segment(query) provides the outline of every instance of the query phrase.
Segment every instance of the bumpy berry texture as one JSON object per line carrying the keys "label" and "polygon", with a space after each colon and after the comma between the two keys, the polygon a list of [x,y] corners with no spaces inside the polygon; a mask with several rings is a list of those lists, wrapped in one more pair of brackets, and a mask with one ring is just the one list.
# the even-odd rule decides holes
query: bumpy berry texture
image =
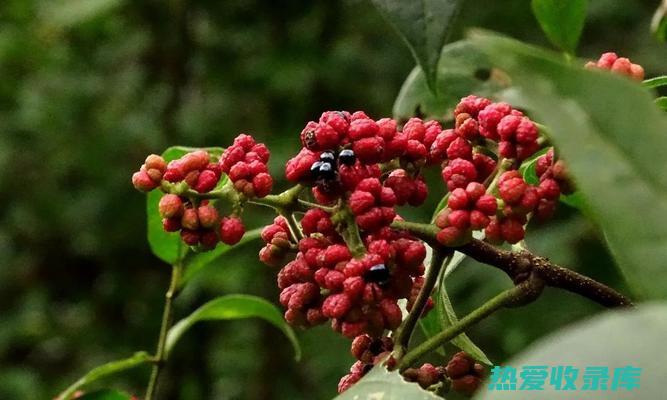
{"label": "bumpy berry texture", "polygon": [[242,193],[249,198],[257,197],[259,198],[264,197],[271,192],[273,181],[272,177],[269,175],[267,165],[270,155],[268,148],[262,143],[258,143],[249,135],[241,134],[234,140],[233,144],[224,151],[220,159],[219,164],[222,171],[226,173],[238,192]]}
{"label": "bumpy berry texture", "polygon": [[418,368],[409,368],[404,371],[403,376],[408,381],[418,383],[424,390],[442,381],[445,376],[445,369],[442,367],[437,367],[429,363],[426,363]]}
{"label": "bumpy berry texture", "polygon": [[603,53],[597,62],[590,61],[584,66],[588,69],[600,69],[609,70],[614,73],[621,75],[627,76],[634,80],[641,81],[644,79],[645,72],[642,66],[631,62],[628,58],[620,57],[615,53],[611,52]]}
{"label": "bumpy berry texture", "polygon": [[[429,167],[437,168],[444,183],[432,192],[446,192],[446,199],[434,222],[438,229],[436,240],[445,247],[460,247],[472,239],[474,233],[483,232],[488,243],[520,243],[530,218],[550,218],[561,195],[573,191],[563,162],[556,158],[552,149],[535,160],[541,142],[539,125],[511,105],[476,96],[463,97],[453,112],[452,124],[443,128],[440,122],[411,118],[402,125],[390,118],[374,119],[363,112],[327,111],[300,131],[301,149],[285,166],[286,179],[299,186],[280,195],[268,196],[274,182],[268,171],[269,150],[249,135],[240,134],[218,159],[203,151],[195,151],[167,164],[160,156],[150,155],[132,179],[136,188],[145,192],[159,187],[165,193],[158,206],[165,231],[178,232],[185,243],[199,249],[213,248],[219,241],[233,246],[241,240],[246,230],[240,217],[245,207],[251,203],[271,206],[281,214],[260,232],[264,245],[259,252],[259,260],[277,270],[277,284],[286,322],[304,328],[329,323],[333,330],[352,340],[351,353],[357,360],[337,386],[341,393],[359,380],[376,364],[384,361],[389,368],[398,362],[392,357],[393,337],[403,320],[400,301],[410,313],[425,287],[426,243],[406,231],[393,228],[403,205],[418,207],[426,202],[429,192],[424,172]],[[452,389],[470,395],[483,379],[483,368],[464,353],[457,353],[445,367],[426,364],[403,371],[404,378],[426,389],[450,380]],[[528,183],[519,171],[522,163],[534,162],[537,182]],[[429,297],[419,316],[425,316],[434,306]],[[225,186],[220,184],[223,173],[229,178]],[[220,212],[232,208],[231,216]]]}
{"label": "bumpy berry texture", "polygon": [[451,390],[459,392],[468,396],[472,396],[479,388],[482,380],[485,376],[486,372],[484,366],[476,362],[471,356],[464,352],[459,352],[454,355],[445,367],[445,373],[451,381]]}
{"label": "bumpy berry texture", "polygon": [[[196,250],[210,250],[220,242],[231,245],[238,243],[244,235],[245,228],[238,214],[242,209],[243,203],[249,199],[267,196],[271,189],[273,182],[266,165],[269,159],[270,152],[263,143],[257,143],[250,135],[240,134],[218,159],[204,150],[193,151],[167,163],[161,156],[150,155],[138,171],[132,177],[132,183],[138,190],[146,192],[158,188],[165,193],[159,200],[158,208],[162,221],[164,230],[168,232],[179,232],[182,241]],[[225,216],[220,213],[218,203],[230,202],[234,215]],[[230,178],[226,187],[219,186],[224,172]],[[230,190],[235,191],[244,196],[229,196]]]}

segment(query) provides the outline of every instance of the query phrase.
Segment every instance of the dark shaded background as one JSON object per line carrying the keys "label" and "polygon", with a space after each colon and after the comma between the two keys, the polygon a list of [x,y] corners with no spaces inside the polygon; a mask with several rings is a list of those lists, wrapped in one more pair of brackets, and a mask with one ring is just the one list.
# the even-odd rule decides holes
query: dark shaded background
{"label": "dark shaded background", "polygon": [[[225,146],[238,132],[249,132],[266,141],[272,150],[271,170],[280,177],[285,160],[298,148],[298,133],[306,121],[329,109],[365,110],[374,117],[388,116],[403,79],[414,65],[408,50],[367,0],[325,1],[297,1],[5,0],[0,3],[0,257],[0,399],[49,399],[92,366],[144,349],[153,350],[170,269],[151,255],[145,239],[144,197],[132,189],[129,178],[147,154],[174,144]],[[176,348],[162,385],[162,399],[325,399],[333,397],[337,381],[352,363],[347,341],[325,327],[299,333],[306,354],[302,363],[294,363],[288,342],[266,322],[248,321],[200,324],[193,329]],[[592,0],[580,53],[591,58],[611,48],[643,64],[650,74],[665,73],[667,50],[651,38],[647,24],[658,1]],[[599,307],[565,293],[548,292],[539,302],[523,309],[502,312],[476,327],[470,334],[496,363],[523,348],[526,344],[566,323],[599,311]],[[571,210],[564,209],[548,230],[538,227],[527,243],[535,250],[622,289],[620,278],[591,225]],[[178,318],[212,297],[229,293],[255,293],[276,301],[275,274],[257,261],[258,242],[234,251],[221,266],[201,274],[176,302]],[[467,0],[454,36],[459,38],[463,27],[477,26],[497,30],[533,43],[546,44],[526,1]],[[453,303],[462,314],[507,284],[506,278],[494,271],[471,263],[463,265],[449,280]],[[139,368],[105,384],[142,394],[149,370]],[[427,219],[427,207],[407,213],[415,218]],[[270,216],[257,214],[249,225],[257,226]]]}

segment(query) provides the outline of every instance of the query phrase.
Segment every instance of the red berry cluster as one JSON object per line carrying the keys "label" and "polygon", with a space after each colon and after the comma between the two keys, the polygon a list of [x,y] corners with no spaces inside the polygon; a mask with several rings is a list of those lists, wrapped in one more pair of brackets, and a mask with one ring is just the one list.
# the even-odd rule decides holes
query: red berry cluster
{"label": "red berry cluster", "polygon": [[[310,209],[300,222],[304,233],[310,235],[299,241],[296,258],[278,272],[278,285],[281,290],[280,303],[287,308],[285,318],[289,323],[305,326],[315,325],[330,319],[335,330],[350,338],[366,333],[378,338],[386,329],[394,329],[401,323],[402,315],[397,300],[410,297],[413,287],[424,272],[423,262],[426,254],[424,244],[404,233],[392,230],[386,227],[364,236],[367,253],[359,258],[353,258],[347,246],[335,230],[329,214],[321,209]],[[269,229],[275,233],[271,240],[287,231],[277,228],[275,223]]]}
{"label": "red berry cluster", "polygon": [[261,238],[267,244],[260,250],[259,257],[260,261],[270,266],[277,267],[283,265],[292,248],[289,226],[284,217],[279,216],[274,219],[273,224],[264,227],[261,233]]}
{"label": "red berry cluster", "polygon": [[[397,173],[386,185],[400,190],[395,203],[401,205],[408,203],[415,206],[423,203],[427,194],[427,187],[420,174],[423,166],[430,162],[429,148],[443,129],[437,121],[424,122],[417,118],[411,118],[400,131],[397,123],[394,119],[385,118],[375,121],[360,111],[354,112],[324,112],[318,122],[312,121],[308,123],[301,133],[302,150],[286,164],[286,176],[291,181],[314,185],[313,193],[320,203],[327,204],[348,193],[354,191],[359,182],[367,178],[379,178],[381,173],[379,164],[394,161],[403,167],[403,173]],[[377,211],[372,212],[377,216]]]}
{"label": "red berry cluster", "polygon": [[601,56],[597,62],[590,61],[584,66],[588,69],[602,69],[609,70],[617,74],[627,76],[635,80],[640,81],[644,80],[645,73],[643,67],[640,65],[632,63],[628,58],[620,57],[615,52],[608,52],[601,55]]}
{"label": "red berry cluster", "polygon": [[163,178],[167,165],[164,159],[160,156],[151,153],[146,159],[139,171],[135,172],[132,176],[132,182],[134,187],[138,190],[145,192],[151,191],[152,190],[159,186]]}
{"label": "red berry cluster", "polygon": [[237,191],[244,194],[248,198],[258,197],[259,198],[264,197],[270,193],[272,188],[273,182],[271,175],[269,175],[267,165],[270,155],[268,148],[262,143],[257,143],[250,135],[242,134],[235,138],[233,144],[224,150],[219,163],[222,171],[226,173]]}
{"label": "red berry cluster", "polygon": [[[532,212],[539,218],[547,218],[553,213],[560,191],[560,183],[554,177],[553,160],[546,155],[538,160],[541,164],[539,186],[532,186],[525,182],[518,170],[521,162],[529,158],[539,149],[537,125],[522,113],[505,103],[494,103],[487,99],[474,96],[469,96],[462,99],[455,109],[455,128],[443,131],[435,140],[431,148],[431,159],[443,163],[442,176],[449,189],[448,206],[437,217],[436,224],[441,230],[437,237],[440,243],[449,246],[459,246],[470,240],[473,231],[485,229],[486,239],[495,243],[507,242],[515,243],[523,239],[525,234],[524,226]],[[498,169],[497,160],[477,149],[485,147],[491,151],[494,146],[488,146],[489,142],[497,142],[496,158],[505,160],[502,167],[510,170],[492,180],[492,176]],[[564,169],[561,161],[555,169],[560,173],[561,182],[565,182]],[[502,200],[499,208],[495,196]]]}
{"label": "red berry cluster", "polygon": [[572,183],[568,176],[567,169],[563,160],[555,160],[554,149],[550,148],[544,155],[537,159],[535,166],[535,171],[540,183],[538,189],[540,193],[541,199],[535,211],[536,216],[542,220],[550,218],[553,215],[556,205],[561,193],[566,195],[571,194],[574,190]]}
{"label": "red berry cluster", "polygon": [[441,366],[437,367],[430,363],[426,363],[418,368],[409,368],[404,371],[403,374],[404,379],[410,382],[417,382],[424,390],[444,380],[445,378],[445,368]]}
{"label": "red berry cluster", "polygon": [[397,198],[393,190],[389,187],[383,186],[378,178],[366,178],[359,183],[349,197],[349,206],[352,212],[355,216],[355,220],[360,229],[367,231],[374,231],[390,224],[396,216],[395,207],[397,203]]}
{"label": "red berry cluster", "polygon": [[[207,200],[201,195],[211,196],[211,191],[220,183],[223,172],[228,175],[236,191],[243,194],[245,198],[264,197],[270,192],[273,180],[269,174],[266,165],[270,154],[265,145],[257,142],[250,136],[241,134],[234,140],[234,144],[226,149],[218,161],[205,150],[196,150],[168,163],[160,156],[150,155],[140,169],[132,178],[133,185],[140,191],[149,191],[159,187],[166,194],[159,200],[159,212],[163,220],[163,229],[168,232],[180,232],[182,240],[187,244],[202,250],[212,249],[219,242],[233,245],[240,241],[246,230],[240,218],[234,215],[228,216],[220,215],[214,200]],[[241,210],[238,198],[232,206],[233,210]]]}
{"label": "red berry cluster", "polygon": [[448,246],[454,246],[462,244],[467,241],[472,237],[472,231],[484,229],[489,225],[492,216],[495,216],[497,208],[497,201],[494,196],[486,193],[486,188],[483,184],[476,182],[472,182],[467,185],[465,189],[459,188],[454,189],[450,194],[448,200],[448,207],[443,210],[438,216],[436,220],[436,225],[441,229],[437,237],[439,242]]}
{"label": "red berry cluster", "polygon": [[445,367],[446,374],[451,381],[451,389],[469,396],[473,395],[480,386],[481,382],[485,375],[485,368],[466,353],[464,352],[457,352],[451,359]]}
{"label": "red berry cluster", "polygon": [[357,360],[350,369],[349,373],[341,378],[338,385],[338,392],[341,393],[346,390],[359,380],[377,364],[389,358],[394,346],[393,341],[390,337],[385,336],[380,338],[374,338],[368,335],[364,334],[354,338],[351,347],[351,353]]}
{"label": "red berry cluster", "polygon": [[415,207],[424,203],[428,194],[428,189],[423,177],[412,178],[404,169],[396,169],[390,173],[384,182],[385,186],[392,189],[395,195],[397,205],[403,205],[408,204]]}
{"label": "red berry cluster", "polygon": [[171,183],[185,182],[192,189],[200,193],[205,193],[211,191],[219,183],[221,176],[221,168],[217,163],[211,162],[211,157],[207,151],[199,150],[184,155],[179,159],[171,161],[167,166],[163,179]]}
{"label": "red berry cluster", "polygon": [[165,194],[159,201],[159,212],[163,219],[163,228],[168,232],[180,231],[181,239],[190,246],[202,245],[202,249],[213,249],[219,241],[231,245],[238,243],[241,239],[245,231],[242,221],[236,217],[225,217],[221,218],[217,209],[205,200],[197,206],[189,200],[174,194]]}

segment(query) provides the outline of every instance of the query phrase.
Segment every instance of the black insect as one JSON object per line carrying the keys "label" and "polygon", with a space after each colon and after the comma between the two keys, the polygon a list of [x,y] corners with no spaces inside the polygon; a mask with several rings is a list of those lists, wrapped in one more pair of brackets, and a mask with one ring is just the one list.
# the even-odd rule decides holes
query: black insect
{"label": "black insect", "polygon": [[338,156],[339,163],[345,165],[349,166],[354,165],[355,161],[356,161],[356,157],[353,150],[351,149],[343,149],[345,150],[341,150]]}
{"label": "black insect", "polygon": [[390,279],[390,272],[388,268],[383,264],[378,264],[373,266],[365,273],[364,277],[367,282],[372,283],[376,283],[381,286],[388,284]]}

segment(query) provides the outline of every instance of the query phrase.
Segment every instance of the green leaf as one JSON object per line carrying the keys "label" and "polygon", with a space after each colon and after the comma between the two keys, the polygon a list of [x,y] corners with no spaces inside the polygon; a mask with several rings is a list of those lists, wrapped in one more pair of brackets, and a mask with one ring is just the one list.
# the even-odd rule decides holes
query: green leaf
{"label": "green leaf", "polygon": [[[526,182],[532,185],[536,185],[539,184],[539,179],[535,171],[537,159],[547,153],[550,148],[548,147],[539,151],[530,158],[524,161],[519,168],[520,173]],[[580,211],[586,216],[588,212],[588,207],[585,199],[582,193],[578,191],[567,195],[560,195],[560,202],[565,204]]]}
{"label": "green leaf", "polygon": [[560,202],[580,211],[586,216],[589,217],[591,216],[587,202],[583,194],[579,191],[575,191],[575,192],[568,195],[560,195]]}
{"label": "green leaf", "polygon": [[398,96],[393,105],[393,116],[401,121],[416,115],[437,119],[452,115],[455,107],[462,97],[472,94],[484,96],[491,96],[504,87],[504,81],[492,69],[490,64],[485,56],[466,41],[461,41],[449,44],[442,49],[442,55],[437,70],[437,96],[430,91],[423,73],[419,67],[414,68],[402,86]]}
{"label": "green leaf", "polygon": [[135,367],[150,362],[151,358],[149,354],[145,352],[137,352],[132,357],[121,360],[110,362],[97,367],[91,370],[60,394],[57,398],[59,400],[69,400],[74,393],[86,385],[101,379]]}
{"label": "green leaf", "polygon": [[656,10],[653,16],[651,23],[651,30],[655,37],[661,42],[667,41],[667,0],[663,0],[659,6]]}
{"label": "green leaf", "polygon": [[428,400],[443,399],[430,392],[422,389],[418,384],[405,381],[397,371],[389,372],[383,365],[378,365],[370,371],[358,382],[350,388],[335,398],[335,400],[404,400],[408,399],[413,400]]}
{"label": "green leaf", "polygon": [[[640,387],[630,390],[621,387],[616,391],[608,390],[591,397],[583,396],[584,391],[569,392],[576,396],[564,396],[564,391],[557,391],[547,381],[544,391],[531,392],[530,398],[544,400],[569,398],[640,399],[664,399],[664,363],[667,358],[667,347],[664,343],[667,332],[667,303],[641,304],[637,309],[609,311],[595,317],[562,329],[538,341],[505,364],[519,369],[523,366],[547,365],[551,367],[561,365],[569,365],[580,369],[576,385],[579,390],[583,382],[582,376],[586,366],[600,366],[609,367],[610,378],[609,385],[613,382],[614,369],[629,366],[641,368]],[[481,390],[476,399],[483,400],[515,399],[520,397],[516,391],[497,391]]]}
{"label": "green leaf", "polygon": [[425,73],[428,85],[435,93],[436,73],[441,49],[445,42],[452,21],[457,13],[461,0],[414,0],[410,1],[398,0],[372,0],[372,2],[398,32],[408,45],[417,63]]}
{"label": "green leaf", "polygon": [[197,253],[190,252],[183,261],[186,266],[184,274],[181,280],[181,284],[184,285],[200,272],[208,267],[220,264],[220,258],[229,251],[249,242],[256,240],[260,237],[262,228],[258,228],[246,232],[240,242],[232,246],[220,243],[213,250]]}
{"label": "green leaf", "polygon": [[[147,232],[148,240],[152,253],[168,264],[172,265],[183,259],[187,255],[188,247],[182,241],[178,232],[165,232],[162,226],[162,219],[159,214],[158,207],[159,201],[163,194],[158,188],[147,194],[146,206],[147,220]],[[162,153],[162,157],[168,162],[177,159],[190,152],[202,149],[207,151],[214,156],[219,156],[224,149],[218,147],[200,148],[196,148],[180,146],[174,146],[167,149]]]}
{"label": "green leaf", "polygon": [[208,302],[200,307],[187,317],[181,320],[170,329],[167,335],[166,346],[167,354],[171,351],[180,338],[191,326],[200,321],[245,319],[243,318],[257,317],[265,320],[281,330],[290,341],[294,349],[296,360],[300,359],[301,355],[300,347],[294,332],[283,318],[283,314],[276,306],[265,300],[256,296],[244,295],[228,295],[220,297]]}
{"label": "green leaf", "polygon": [[583,29],[586,16],[587,0],[532,0],[532,9],[542,29],[553,44],[570,54],[574,54]]}
{"label": "green leaf", "polygon": [[535,185],[539,183],[539,179],[536,172],[536,166],[537,160],[549,151],[550,147],[547,147],[542,149],[536,153],[528,159],[523,161],[519,168],[519,171],[526,182],[531,185]]}
{"label": "green leaf", "polygon": [[[441,330],[442,330],[457,323],[458,319],[452,305],[446,289],[444,281],[440,286],[438,295],[439,295],[440,300],[438,304],[438,313],[439,313],[443,323]],[[478,361],[487,365],[493,365],[484,352],[468,337],[466,333],[462,333],[450,341],[452,344],[465,352]]]}
{"label": "green leaf", "polygon": [[[162,218],[160,217],[158,207],[159,201],[163,194],[159,189],[155,189],[147,194],[146,200],[147,230],[148,242],[153,254],[165,262],[171,265],[175,264],[183,258],[187,252],[188,247],[184,245],[178,232],[165,232],[162,226]],[[171,147],[162,152],[162,157],[168,162],[179,158],[188,152],[185,148],[177,147]]]}
{"label": "green leaf", "polygon": [[667,148],[667,117],[653,103],[653,99],[648,90],[628,79],[602,71],[590,71],[563,63],[558,55],[510,39],[480,33],[474,36],[474,41],[497,65],[508,73],[517,92],[531,108],[535,117],[550,127],[553,141],[565,160],[589,206],[590,214],[603,230],[610,249],[623,273],[636,294],[646,298],[667,298],[667,268],[663,265],[667,255],[667,159],[664,155]]}
{"label": "green leaf", "polygon": [[106,389],[104,390],[100,390],[93,392],[87,393],[82,396],[78,397],[77,400],[129,400],[133,397],[125,393],[114,390]]}
{"label": "green leaf", "polygon": [[661,109],[665,111],[667,111],[667,97],[665,96],[663,96],[656,99],[655,100],[655,104]]}
{"label": "green leaf", "polygon": [[667,76],[659,76],[653,78],[647,79],[642,82],[643,85],[648,88],[657,88],[663,86],[667,86]]}
{"label": "green leaf", "polygon": [[440,211],[446,207],[448,203],[449,193],[447,193],[439,202],[436,206],[436,207],[432,215],[431,222],[431,223],[435,223],[435,221]]}
{"label": "green leaf", "polygon": [[[440,276],[433,296],[435,304],[434,310],[425,317],[420,320],[420,325],[426,337],[430,338],[458,321],[458,318],[454,310],[447,292],[445,283],[446,279],[461,263],[466,257],[465,253],[455,252],[446,262],[445,267]],[[460,349],[469,353],[472,357],[481,362],[488,365],[493,365],[483,351],[464,333],[451,340],[451,343]],[[474,232],[475,238],[479,239],[483,238],[482,232]]]}

